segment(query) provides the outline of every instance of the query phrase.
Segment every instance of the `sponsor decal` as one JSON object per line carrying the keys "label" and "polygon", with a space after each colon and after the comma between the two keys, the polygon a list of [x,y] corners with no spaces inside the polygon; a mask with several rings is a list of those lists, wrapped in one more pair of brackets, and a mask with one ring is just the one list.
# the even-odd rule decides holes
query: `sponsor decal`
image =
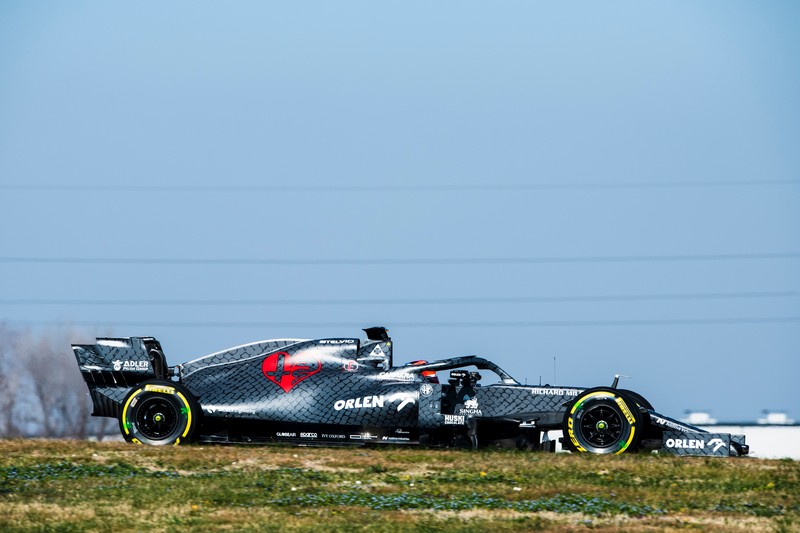
{"label": "sponsor decal", "polygon": [[344,360],[342,367],[344,371],[349,372],[356,372],[359,370],[360,366],[358,362],[354,360]]}
{"label": "sponsor decal", "polygon": [[713,439],[707,443],[709,447],[712,447],[712,452],[717,452],[721,447],[725,446],[725,442],[719,438],[715,438]]}
{"label": "sponsor decal", "polygon": [[464,416],[482,416],[482,411],[479,407],[477,398],[473,398],[465,401],[464,406],[458,409],[458,414]]}
{"label": "sponsor decal", "polygon": [[465,416],[461,415],[454,415],[444,414],[444,425],[465,425]]}
{"label": "sponsor decal", "polygon": [[395,430],[394,433],[400,435],[409,435],[410,433],[410,432],[399,428]]}
{"label": "sponsor decal", "polygon": [[373,357],[383,357],[384,355],[383,351],[380,346],[381,345],[376,345],[369,355]]}
{"label": "sponsor decal", "polygon": [[392,442],[409,442],[411,438],[397,437],[383,436],[382,439],[383,441]]}
{"label": "sponsor decal", "polygon": [[635,425],[635,419],[633,415],[625,402],[622,398],[618,397],[615,400],[618,405],[622,411],[627,420],[631,425]]}
{"label": "sponsor decal", "polygon": [[425,397],[429,396],[434,393],[433,392],[433,388],[431,384],[425,383],[420,388],[420,394]]}
{"label": "sponsor decal", "polygon": [[116,360],[112,362],[114,372],[115,371],[147,371],[149,368],[149,361],[126,361]]}
{"label": "sponsor decal", "polygon": [[346,439],[348,435],[340,434],[321,434],[321,438],[326,439]]}
{"label": "sponsor decal", "polygon": [[355,440],[373,440],[377,438],[378,437],[369,433],[364,433],[362,434],[352,434],[350,435],[350,439]]}
{"label": "sponsor decal", "polygon": [[711,449],[715,454],[721,447],[725,446],[725,442],[718,438],[711,439],[707,444],[703,439],[668,438],[665,443],[665,447],[673,449],[705,449],[706,445],[708,445]]}
{"label": "sponsor decal", "polygon": [[532,394],[536,395],[559,396],[577,396],[583,390],[575,389],[553,388],[548,388],[536,387],[531,389]]}
{"label": "sponsor decal", "polygon": [[352,339],[327,339],[325,340],[320,340],[319,342],[320,344],[337,345],[349,345],[357,343]]}
{"label": "sponsor decal", "polygon": [[676,439],[670,438],[666,440],[665,445],[666,447],[676,449],[705,449],[705,441],[701,439]]}
{"label": "sponsor decal", "polygon": [[416,400],[412,397],[406,397],[406,398],[402,400],[400,404],[398,405],[397,410],[398,412],[408,405],[414,405]]}
{"label": "sponsor decal", "polygon": [[408,382],[412,382],[416,380],[416,375],[406,372],[382,372],[377,375],[375,379],[380,380],[397,381]]}
{"label": "sponsor decal", "polygon": [[416,401],[414,397],[410,396],[405,396],[401,393],[398,393],[388,397],[381,395],[375,395],[348,399],[344,400],[342,399],[334,401],[334,410],[338,411],[356,409],[364,409],[383,408],[386,402],[392,402],[401,400],[396,410],[400,411],[408,405],[413,405]]}
{"label": "sponsor decal", "polygon": [[208,406],[204,406],[205,410],[210,414],[214,415],[215,414],[231,413],[236,414],[249,414],[253,415],[256,413],[255,409],[245,409],[237,407],[230,407]]}
{"label": "sponsor decal", "polygon": [[294,438],[297,436],[296,433],[292,432],[277,432],[275,437]]}
{"label": "sponsor decal", "polygon": [[287,393],[299,383],[317,373],[320,372],[322,366],[319,359],[308,359],[303,357],[299,354],[291,355],[286,352],[277,352],[269,355],[265,358],[262,364],[262,372],[266,378],[277,385],[286,393]]}
{"label": "sponsor decal", "polygon": [[160,385],[146,384],[144,390],[150,392],[154,392],[168,394],[175,394],[175,388],[167,386]]}
{"label": "sponsor decal", "polygon": [[342,400],[337,400],[334,404],[334,410],[339,411],[345,409],[378,408],[384,407],[385,398],[382,394],[378,396],[370,396],[352,399]]}
{"label": "sponsor decal", "polygon": [[301,438],[318,438],[318,434],[315,432],[301,432],[300,435]]}
{"label": "sponsor decal", "polygon": [[680,431],[685,431],[687,428],[678,424],[674,423],[670,421],[652,414],[651,415],[651,420],[662,427],[666,427]]}
{"label": "sponsor decal", "polygon": [[585,448],[581,446],[574,434],[574,426],[573,417],[569,416],[567,420],[568,426],[568,433],[571,441],[577,450],[584,452],[586,452]]}

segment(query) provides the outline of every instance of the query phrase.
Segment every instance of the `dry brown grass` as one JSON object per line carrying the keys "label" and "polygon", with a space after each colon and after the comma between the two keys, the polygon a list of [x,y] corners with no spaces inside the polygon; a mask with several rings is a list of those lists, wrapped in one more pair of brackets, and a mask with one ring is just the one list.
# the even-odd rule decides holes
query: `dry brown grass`
{"label": "dry brown grass", "polygon": [[[0,441],[0,530],[7,531],[310,531],[535,531],[800,531],[800,462],[783,460],[677,458],[652,456],[600,457],[461,450],[199,446],[172,448],[145,448],[119,443],[36,440]],[[575,496],[604,501],[606,512],[576,512],[567,506],[532,512],[479,504],[489,498],[510,504]],[[352,494],[374,497],[357,504],[320,500],[320,496]],[[469,500],[476,493],[479,502],[457,510],[435,509],[436,502]],[[410,508],[375,506],[396,497],[413,503]],[[625,511],[633,506],[642,513]]]}

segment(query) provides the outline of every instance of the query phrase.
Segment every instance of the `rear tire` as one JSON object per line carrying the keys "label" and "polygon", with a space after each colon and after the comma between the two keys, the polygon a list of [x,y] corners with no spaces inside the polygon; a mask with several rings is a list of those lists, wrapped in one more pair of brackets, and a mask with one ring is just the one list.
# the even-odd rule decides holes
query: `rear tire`
{"label": "rear tire", "polygon": [[641,440],[643,431],[643,419],[636,402],[619,390],[605,387],[600,387],[587,390],[580,394],[569,406],[563,420],[564,443],[566,448],[574,452],[600,454],[619,454],[636,450]]}
{"label": "rear tire", "polygon": [[135,386],[125,397],[119,418],[120,430],[126,441],[138,444],[159,445],[176,445],[188,442],[199,422],[200,409],[194,397],[180,384],[164,380],[151,380]]}

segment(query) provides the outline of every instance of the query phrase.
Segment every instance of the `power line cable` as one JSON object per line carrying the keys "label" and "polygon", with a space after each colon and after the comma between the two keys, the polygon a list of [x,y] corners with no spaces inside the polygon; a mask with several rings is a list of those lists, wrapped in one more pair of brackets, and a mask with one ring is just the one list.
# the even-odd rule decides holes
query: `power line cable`
{"label": "power line cable", "polygon": [[54,257],[8,256],[0,257],[0,263],[15,264],[86,264],[109,265],[217,265],[332,266],[340,265],[355,266],[398,265],[475,265],[520,264],[589,263],[620,263],[722,261],[761,260],[783,260],[800,258],[800,252],[758,252],[750,253],[647,255],[570,256],[510,257],[411,258],[207,258],[101,257]]}
{"label": "power line cable", "polygon": [[767,179],[765,180],[717,180],[640,182],[630,181],[608,182],[566,182],[491,184],[441,184],[407,185],[387,184],[319,185],[153,185],[53,184],[0,184],[0,190],[25,192],[92,192],[115,193],[133,192],[152,193],[354,193],[366,192],[387,193],[420,192],[511,192],[561,190],[671,189],[676,188],[760,187],[769,186],[789,186],[800,185],[800,179]]}
{"label": "power line cable", "polygon": [[[511,321],[416,322],[388,321],[382,323],[389,328],[487,328],[562,327],[679,326],[720,325],[800,324],[800,316],[785,316],[783,317],[746,317],[691,319],[647,319],[591,320]],[[152,322],[140,321],[41,321],[9,320],[4,323],[35,326],[72,327],[102,327],[106,328],[121,327],[131,328],[136,327],[205,328],[321,328],[325,327],[350,328],[362,328],[366,324],[362,322],[245,322],[191,321],[184,322],[174,321]]]}
{"label": "power line cable", "polygon": [[417,298],[382,298],[296,299],[135,299],[127,300],[101,299],[0,299],[0,305],[19,306],[178,306],[258,306],[367,305],[440,305],[554,303],[619,302],[705,300],[722,300],[768,298],[790,298],[798,295],[797,291],[762,291],[756,292],[700,293],[602,295],[550,296],[496,297]]}

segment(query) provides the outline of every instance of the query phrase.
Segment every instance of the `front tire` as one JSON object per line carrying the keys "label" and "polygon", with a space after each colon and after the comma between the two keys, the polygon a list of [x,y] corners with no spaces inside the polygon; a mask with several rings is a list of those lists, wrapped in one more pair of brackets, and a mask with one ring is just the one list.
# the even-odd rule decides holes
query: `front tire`
{"label": "front tire", "polygon": [[636,450],[641,440],[643,431],[643,421],[636,402],[617,389],[600,387],[587,390],[580,394],[568,408],[563,421],[564,442],[567,448],[574,452],[600,454],[619,454]]}
{"label": "front tire", "polygon": [[151,380],[135,386],[125,397],[119,418],[120,430],[126,441],[138,444],[159,445],[176,445],[188,442],[199,422],[200,410],[194,397],[178,383],[162,380]]}
{"label": "front tire", "polygon": [[648,400],[641,395],[631,390],[625,389],[620,389],[618,390],[627,397],[635,402],[637,406],[641,408],[641,409],[653,411],[654,407],[650,403]]}

